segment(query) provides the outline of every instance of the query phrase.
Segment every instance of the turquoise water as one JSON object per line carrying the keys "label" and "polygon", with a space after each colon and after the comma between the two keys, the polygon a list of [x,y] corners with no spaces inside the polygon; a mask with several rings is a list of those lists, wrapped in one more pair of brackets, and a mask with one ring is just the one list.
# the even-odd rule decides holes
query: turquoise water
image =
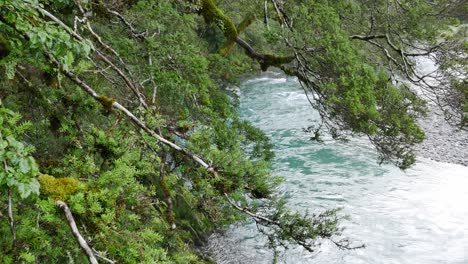
{"label": "turquoise water", "polygon": [[[404,173],[392,165],[377,165],[376,153],[366,139],[354,138],[347,143],[337,142],[326,136],[324,143],[311,142],[302,129],[318,123],[318,115],[311,107],[297,82],[274,73],[270,73],[243,83],[240,90],[241,115],[267,133],[275,145],[276,156],[273,166],[274,174],[285,176],[285,181],[279,190],[288,200],[288,206],[296,210],[318,212],[328,208],[343,207],[343,213],[351,216],[351,220],[343,222],[344,234],[357,244],[365,243],[366,248],[349,251],[340,250],[326,240],[316,253],[311,254],[299,247],[293,247],[280,254],[279,263],[405,263],[412,264],[439,263],[468,264],[468,167],[419,158],[415,166]],[[231,227],[225,233],[212,235],[207,248],[218,263],[271,263],[272,251],[265,246],[266,239],[257,232],[254,223]]]}

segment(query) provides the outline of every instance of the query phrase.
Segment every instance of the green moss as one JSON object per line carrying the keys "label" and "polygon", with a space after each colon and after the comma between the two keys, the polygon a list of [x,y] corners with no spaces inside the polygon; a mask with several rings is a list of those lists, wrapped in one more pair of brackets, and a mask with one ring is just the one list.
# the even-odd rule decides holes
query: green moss
{"label": "green moss", "polygon": [[98,99],[104,107],[108,110],[112,110],[113,104],[115,101],[115,99],[104,96],[99,96]]}
{"label": "green moss", "polygon": [[230,18],[225,15],[220,9],[218,9],[212,0],[201,0],[201,13],[204,19],[207,24],[216,23],[221,28],[226,39],[226,42],[220,50],[220,54],[225,55],[231,49],[235,42],[238,35],[238,32],[236,27]]}
{"label": "green moss", "polygon": [[294,58],[294,56],[278,56],[270,54],[265,54],[263,59],[260,63],[261,65],[261,69],[264,71],[266,71],[269,66],[280,66],[287,63],[291,62]]}
{"label": "green moss", "polygon": [[64,177],[66,178],[56,178],[49,175],[43,174],[38,177],[38,179],[41,185],[40,190],[41,195],[56,200],[60,200],[65,201],[72,195],[83,189],[84,189],[84,183],[72,178]]}

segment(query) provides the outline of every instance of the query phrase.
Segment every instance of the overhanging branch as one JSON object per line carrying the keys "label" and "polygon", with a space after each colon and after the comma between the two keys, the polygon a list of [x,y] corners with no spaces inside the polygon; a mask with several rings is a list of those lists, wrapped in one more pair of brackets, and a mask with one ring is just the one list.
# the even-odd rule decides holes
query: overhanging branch
{"label": "overhanging branch", "polygon": [[259,53],[251,46],[246,41],[239,37],[236,38],[236,43],[240,45],[245,51],[248,56],[253,59],[259,62],[263,71],[267,70],[266,69],[271,66],[275,66],[279,67],[281,65],[286,64],[292,62],[295,58],[295,56],[279,56],[268,54],[263,54]]}

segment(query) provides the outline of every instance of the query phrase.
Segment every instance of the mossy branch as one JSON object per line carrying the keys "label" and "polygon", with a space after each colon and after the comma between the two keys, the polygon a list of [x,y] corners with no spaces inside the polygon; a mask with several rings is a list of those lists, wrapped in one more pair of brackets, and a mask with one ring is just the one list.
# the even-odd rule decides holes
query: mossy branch
{"label": "mossy branch", "polygon": [[201,8],[200,12],[207,24],[216,23],[223,31],[226,41],[220,51],[220,54],[226,55],[236,42],[245,50],[247,55],[253,59],[257,60],[260,64],[263,71],[265,71],[268,67],[273,66],[279,67],[281,65],[286,64],[294,60],[295,56],[280,56],[269,54],[261,54],[257,52],[245,41],[239,37],[239,33],[244,31],[255,19],[255,15],[248,14],[240,24],[236,27],[230,18],[225,15],[214,3],[212,0],[201,0]]}
{"label": "mossy branch", "polygon": [[236,42],[242,47],[243,47],[247,55],[253,59],[257,60],[260,64],[263,71],[267,70],[268,67],[273,66],[280,67],[281,65],[289,63],[295,59],[295,56],[281,56],[269,54],[261,54],[255,51],[255,49],[249,45],[246,41],[238,37],[237,36]]}
{"label": "mossy branch", "polygon": [[226,39],[226,41],[220,51],[221,55],[226,55],[228,51],[232,48],[235,43],[238,32],[236,27],[230,18],[228,17],[218,8],[216,6],[212,0],[201,0],[201,14],[206,22],[204,23],[210,24],[215,23],[221,28]]}

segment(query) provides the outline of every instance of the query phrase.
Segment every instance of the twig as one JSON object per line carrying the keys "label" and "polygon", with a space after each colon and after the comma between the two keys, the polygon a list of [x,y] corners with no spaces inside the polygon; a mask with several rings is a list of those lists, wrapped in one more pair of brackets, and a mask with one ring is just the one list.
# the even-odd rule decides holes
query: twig
{"label": "twig", "polygon": [[97,257],[109,263],[113,264],[117,263],[116,261],[112,260],[101,255],[100,252],[93,248],[92,249],[92,250],[96,257]]}
{"label": "twig", "polygon": [[109,134],[113,133],[112,132],[116,127],[119,123],[121,121],[122,117],[119,117],[107,131],[106,133]]}
{"label": "twig", "polygon": [[106,8],[108,12],[116,16],[129,28],[133,35],[134,36],[137,38],[144,39],[148,34],[148,32],[146,31],[139,32],[133,27],[131,23],[126,20],[125,17],[118,12],[110,9],[108,8]]}
{"label": "twig", "polygon": [[235,202],[230,199],[227,193],[224,193],[224,195],[229,203],[235,208],[240,211],[254,218],[254,219],[263,221],[269,224],[272,224],[278,226],[281,224],[279,222],[259,215],[252,212],[246,208],[242,207],[241,207],[235,203]]}

